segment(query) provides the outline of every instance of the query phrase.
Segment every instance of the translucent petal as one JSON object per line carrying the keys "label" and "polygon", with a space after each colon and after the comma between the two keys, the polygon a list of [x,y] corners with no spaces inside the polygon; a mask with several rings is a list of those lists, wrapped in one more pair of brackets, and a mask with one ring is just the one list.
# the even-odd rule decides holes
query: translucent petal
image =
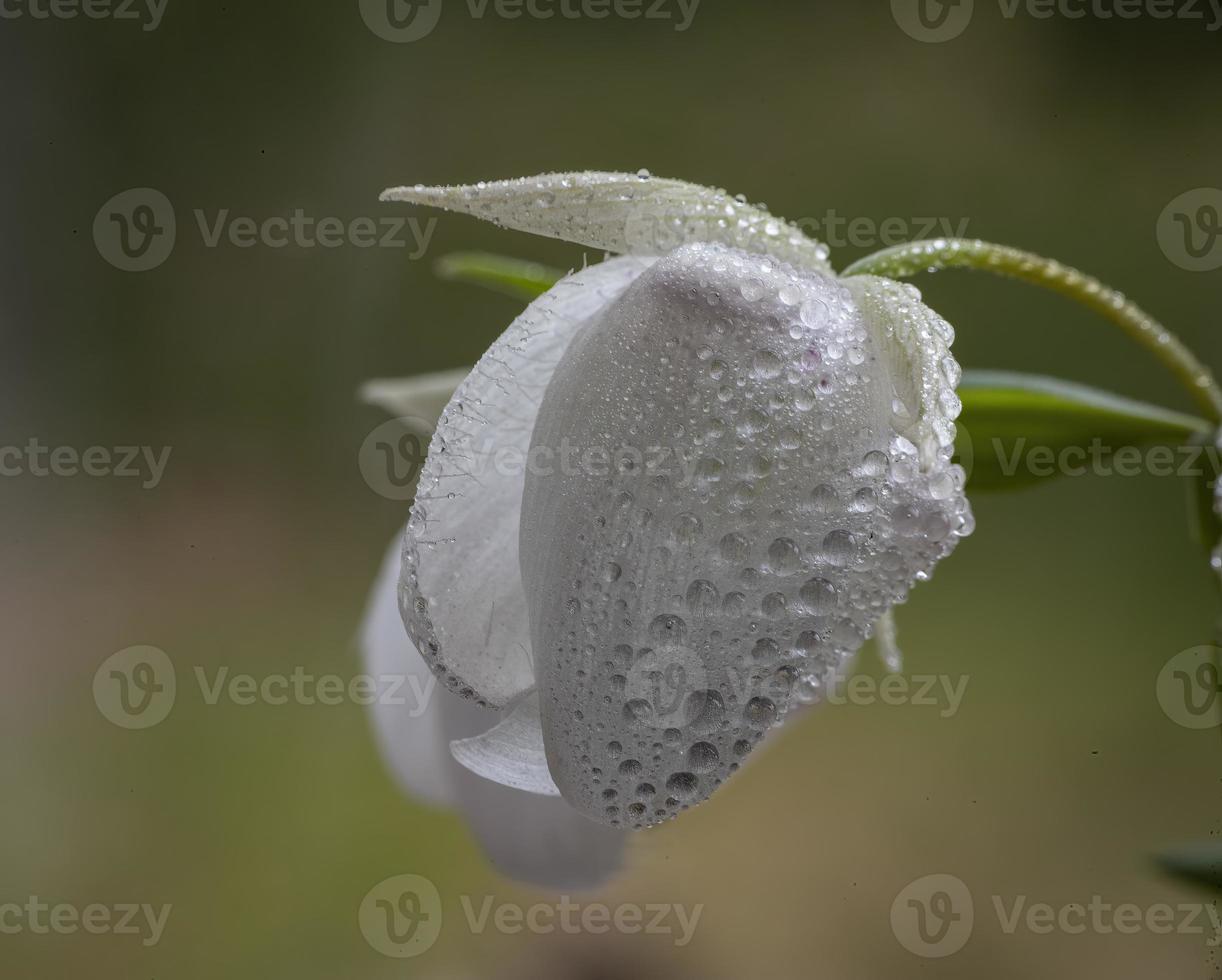
{"label": "translucent petal", "polygon": [[394,417],[416,419],[430,432],[459,385],[470,373],[470,367],[397,379],[376,379],[368,381],[362,386],[360,394],[363,401],[381,408]]}
{"label": "translucent petal", "polygon": [[[591,889],[600,886],[623,868],[627,833],[586,819],[559,796],[543,796],[512,789],[469,772],[451,759],[460,809],[467,824],[494,867],[508,878],[551,889]],[[483,711],[445,695],[445,711]]]}
{"label": "translucent petal", "polygon": [[806,268],[829,272],[826,247],[806,236],[798,227],[721,190],[670,179],[622,173],[585,172],[553,174],[459,186],[413,186],[388,189],[380,200],[424,204],[468,214],[514,229],[622,254],[661,255],[689,242],[715,242],[770,256]]}
{"label": "translucent petal", "polygon": [[840,281],[736,250],[704,244],[683,247],[652,266],[567,352],[545,395],[534,437],[536,451],[567,446],[578,466],[528,475],[523,503],[522,569],[531,619],[547,756],[552,776],[565,799],[590,817],[617,826],[646,827],[711,795],[789,709],[796,688],[821,684],[843,667],[885,613],[952,548],[965,529],[962,478],[941,449],[925,467],[894,424],[894,391],[911,383],[891,373],[902,365],[884,349],[892,340]]}
{"label": "translucent petal", "polygon": [[407,636],[398,607],[397,597],[402,537],[397,535],[383,562],[376,579],[359,635],[366,673],[376,679],[379,692],[393,689],[402,693],[400,697],[379,697],[371,707],[371,719],[382,756],[404,789],[414,798],[438,806],[453,805],[454,798],[446,740],[440,714],[427,695],[436,685],[436,679]]}
{"label": "translucent petal", "polygon": [[400,607],[413,642],[449,689],[498,708],[535,686],[528,628],[518,560],[518,534],[526,457],[539,402],[561,355],[585,320],[613,301],[648,264],[648,260],[625,258],[599,264],[565,279],[529,306],[483,356],[454,395],[438,422],[421,475],[405,541]]}
{"label": "translucent petal", "polygon": [[549,796],[558,796],[559,792],[550,776],[545,755],[538,695],[533,692],[521,700],[499,724],[478,736],[451,742],[450,748],[455,759],[468,770],[496,783],[526,792]]}
{"label": "translucent petal", "polygon": [[379,698],[371,709],[371,720],[385,763],[414,801],[456,808],[495,867],[503,874],[528,884],[550,888],[594,888],[622,868],[625,833],[590,822],[558,797],[532,795],[481,778],[456,763],[449,750],[449,741],[474,737],[496,721],[495,714],[436,689],[435,678],[406,635],[396,604],[400,543],[398,536],[380,571],[360,635],[366,671],[374,677],[388,679],[406,678],[398,696]]}

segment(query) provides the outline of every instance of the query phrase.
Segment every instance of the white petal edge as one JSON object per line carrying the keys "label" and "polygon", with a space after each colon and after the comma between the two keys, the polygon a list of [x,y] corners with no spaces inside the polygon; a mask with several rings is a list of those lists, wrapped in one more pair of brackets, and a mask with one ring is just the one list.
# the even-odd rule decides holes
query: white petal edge
{"label": "white petal edge", "polygon": [[800,228],[721,190],[672,179],[612,172],[547,173],[532,177],[450,186],[401,186],[383,191],[379,200],[428,205],[475,216],[508,228],[559,239],[619,254],[662,255],[691,242],[716,242],[811,269],[830,273],[825,246],[804,234]]}
{"label": "white petal edge", "polygon": [[519,563],[519,529],[526,462],[538,407],[557,363],[580,328],[621,294],[654,260],[619,258],[595,265],[563,279],[526,309],[491,347],[457,389],[438,422],[422,472],[405,539],[399,602],[409,634],[426,661],[449,689],[492,707],[504,707],[535,686],[529,627]]}
{"label": "white petal edge", "polygon": [[955,389],[961,378],[961,370],[950,352],[955,334],[952,326],[935,311],[923,304],[919,290],[913,285],[871,275],[860,275],[842,280],[870,325],[872,333],[879,338],[882,354],[888,359],[896,387],[892,420],[896,430],[918,448],[923,465],[927,468],[935,466],[941,450],[954,446],[956,431],[954,422],[962,408]]}
{"label": "white petal edge", "polygon": [[521,791],[546,796],[560,796],[559,791],[550,775],[545,754],[538,693],[532,691],[520,701],[499,724],[480,736],[450,742],[450,749],[455,759],[468,770],[488,780]]}
{"label": "white petal edge", "polygon": [[[438,682],[409,639],[398,609],[397,593],[400,568],[401,536],[396,536],[379,569],[358,638],[367,674],[378,679],[377,691],[388,691],[386,680],[394,680],[396,690],[404,692],[402,699],[378,698],[370,708],[372,727],[384,761],[402,787],[414,798],[435,806],[450,806],[454,801],[446,736],[434,693]],[[416,692],[425,692],[424,704],[416,703]]]}

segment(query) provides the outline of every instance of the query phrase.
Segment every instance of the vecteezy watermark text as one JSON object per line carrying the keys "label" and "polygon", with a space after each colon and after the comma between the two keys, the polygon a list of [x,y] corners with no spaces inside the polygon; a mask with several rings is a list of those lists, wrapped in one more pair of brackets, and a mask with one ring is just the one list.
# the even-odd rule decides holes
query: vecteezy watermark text
{"label": "vecteezy watermark text", "polygon": [[[702,0],[465,0],[466,13],[472,20],[481,20],[490,15],[503,20],[578,20],[601,21],[611,18],[628,21],[668,22],[676,32],[686,32],[692,23]],[[367,27],[380,38],[397,43],[409,43],[423,39],[434,31],[440,20],[443,0],[359,0],[360,13]]]}
{"label": "vecteezy watermark text", "polygon": [[65,478],[83,475],[94,478],[111,477],[123,479],[139,479],[142,489],[155,489],[161,482],[173,447],[127,446],[91,446],[81,450],[67,446],[47,446],[34,436],[23,445],[0,446],[0,477],[30,476],[38,478],[54,477]]}
{"label": "vecteezy watermark text", "polygon": [[[1095,893],[1082,902],[1032,901],[1029,895],[991,895],[989,904],[1002,935],[1010,936],[1021,932],[1031,935],[1138,934],[1202,936],[1208,948],[1222,946],[1222,915],[1216,903],[1187,902],[1178,904],[1117,902]],[[942,873],[923,876],[900,890],[891,907],[891,926],[896,939],[909,951],[924,958],[942,958],[958,952],[967,944],[979,919],[971,891],[961,879]]]}
{"label": "vecteezy watermark text", "polygon": [[[1093,476],[1130,478],[1145,475],[1158,477],[1199,478],[1211,475],[1222,465],[1222,452],[1212,445],[1154,446],[1111,446],[1098,437],[1086,445],[1048,446],[1020,436],[1011,442],[993,436],[987,446],[997,467],[1004,477],[1028,476],[1036,478]],[[960,463],[969,471],[982,462],[978,449],[961,440],[959,447]]]}
{"label": "vecteezy watermark text", "polygon": [[[564,894],[554,901],[542,901],[527,905],[502,901],[491,895],[476,897],[463,893],[458,900],[466,933],[476,937],[493,931],[501,934],[568,935],[650,935],[671,937],[676,947],[685,947],[692,941],[704,909],[703,903],[691,906],[673,903],[630,903],[578,902]],[[358,911],[359,928],[369,945],[385,956],[407,959],[422,954],[434,945],[441,933],[445,913],[440,893],[432,881],[420,875],[409,874],[390,877],[374,886],[364,897]]]}
{"label": "vecteezy watermark text", "polygon": [[[640,472],[651,478],[665,478],[674,486],[685,487],[701,482],[700,458],[677,447],[657,444],[641,447],[624,444],[613,446],[577,444],[566,437],[557,446],[535,445],[526,450],[516,446],[495,446],[492,440],[463,447],[464,474],[476,477],[483,471],[505,476],[519,476],[526,473],[535,477],[572,476],[581,475],[599,478],[630,471]],[[428,436],[434,426],[426,420],[406,416],[382,422],[364,439],[358,453],[358,466],[367,485],[379,495],[392,500],[404,501],[413,497],[417,480],[426,460]]]}
{"label": "vecteezy watermark text", "polygon": [[[971,219],[965,217],[953,218],[941,216],[890,216],[879,219],[867,216],[848,216],[839,214],[835,209],[829,209],[820,215],[808,215],[787,219],[787,223],[797,228],[804,234],[834,249],[847,247],[872,248],[891,246],[919,239],[966,237]],[[651,207],[643,206],[630,213],[625,223],[625,238],[631,245],[664,250],[680,246],[686,241],[702,238],[709,218],[702,216],[677,216],[660,215]],[[767,233],[780,234],[781,223],[773,220],[765,229]]]}
{"label": "vecteezy watermark text", "polygon": [[[196,664],[191,673],[203,705],[319,707],[389,705],[401,710],[408,717],[417,718],[426,711],[436,691],[436,677],[432,674],[315,674],[298,665],[291,672],[260,675],[232,672],[228,666],[208,668]],[[180,686],[177,671],[165,652],[152,646],[133,646],[108,656],[94,674],[93,689],[95,703],[104,717],[120,727],[131,729],[151,728],[167,718],[177,699]]]}
{"label": "vecteezy watermark text", "polygon": [[80,18],[95,20],[133,21],[141,23],[141,31],[154,32],[160,25],[168,0],[0,0],[0,20],[73,20]]}
{"label": "vecteezy watermark text", "polygon": [[[1222,0],[997,0],[999,12],[1005,20],[1014,20],[1022,16],[1038,21],[1054,19],[1079,20],[1089,18],[1097,20],[1181,20],[1201,22],[1210,33],[1222,28]],[[936,43],[952,40],[962,34],[972,20],[976,0],[891,0],[893,18],[903,31],[918,41]]]}
{"label": "vecteezy watermark text", "polygon": [[88,904],[81,906],[63,902],[50,904],[34,895],[19,902],[0,902],[0,935],[14,935],[26,933],[36,935],[69,935],[81,932],[95,935],[139,936],[143,947],[157,946],[163,934],[173,907],[166,903],[156,907],[145,903]]}
{"label": "vecteezy watermark text", "polygon": [[[193,226],[205,248],[269,249],[274,250],[296,249],[381,248],[406,250],[409,261],[420,260],[428,250],[439,219],[433,217],[426,219],[390,215],[347,218],[309,215],[300,207],[290,213],[259,216],[239,215],[224,207],[211,212],[193,209]],[[94,242],[101,257],[123,271],[148,271],[161,265],[170,257],[178,237],[178,222],[174,207],[166,196],[153,188],[134,188],[114,196],[98,210],[93,227]]]}
{"label": "vecteezy watermark text", "polygon": [[863,216],[846,217],[838,214],[835,209],[829,209],[821,216],[803,216],[791,222],[807,235],[835,249],[848,247],[861,248],[889,247],[911,241],[945,237],[956,238],[966,237],[971,219],[964,217],[954,219],[936,216],[886,217],[881,220]]}

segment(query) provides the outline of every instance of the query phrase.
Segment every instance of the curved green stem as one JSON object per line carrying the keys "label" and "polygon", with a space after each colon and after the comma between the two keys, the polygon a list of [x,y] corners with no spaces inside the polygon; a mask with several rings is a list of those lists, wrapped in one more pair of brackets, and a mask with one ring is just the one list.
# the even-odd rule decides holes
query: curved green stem
{"label": "curved green stem", "polygon": [[1015,278],[1059,292],[1103,315],[1148,349],[1174,373],[1214,424],[1222,423],[1222,391],[1210,370],[1180,341],[1160,323],[1121,294],[1078,270],[1046,258],[1016,249],[975,240],[957,239],[938,239],[908,243],[883,250],[849,265],[843,276],[871,274],[903,279],[919,272],[959,267],[987,271]]}

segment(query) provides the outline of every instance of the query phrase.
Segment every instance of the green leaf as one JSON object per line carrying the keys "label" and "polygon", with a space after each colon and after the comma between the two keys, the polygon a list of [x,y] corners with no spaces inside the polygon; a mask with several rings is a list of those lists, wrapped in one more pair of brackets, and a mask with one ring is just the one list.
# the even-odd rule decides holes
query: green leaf
{"label": "green leaf", "polygon": [[1209,451],[1213,443],[1213,438],[1203,435],[1190,441],[1192,445],[1203,447],[1199,459],[1199,469],[1189,485],[1189,498],[1190,515],[1194,538],[1202,547],[1211,552],[1222,539],[1222,517],[1214,509],[1214,492],[1219,473],[1217,467],[1219,458],[1217,453]]}
{"label": "green leaf", "polygon": [[1210,425],[1203,420],[1078,384],[1048,377],[1007,372],[968,371],[958,390],[964,406],[959,422],[957,457],[969,474],[968,490],[1011,490],[1033,485],[1056,476],[1110,469],[1115,449],[1155,445],[1179,446],[1208,436]]}
{"label": "green leaf", "polygon": [[1210,840],[1187,845],[1166,851],[1156,857],[1157,863],[1163,871],[1178,879],[1208,888],[1222,893],[1222,840]]}
{"label": "green leaf", "polygon": [[443,279],[476,284],[517,298],[531,300],[544,293],[564,275],[563,271],[540,264],[487,253],[466,252],[447,255],[437,261],[435,271]]}

